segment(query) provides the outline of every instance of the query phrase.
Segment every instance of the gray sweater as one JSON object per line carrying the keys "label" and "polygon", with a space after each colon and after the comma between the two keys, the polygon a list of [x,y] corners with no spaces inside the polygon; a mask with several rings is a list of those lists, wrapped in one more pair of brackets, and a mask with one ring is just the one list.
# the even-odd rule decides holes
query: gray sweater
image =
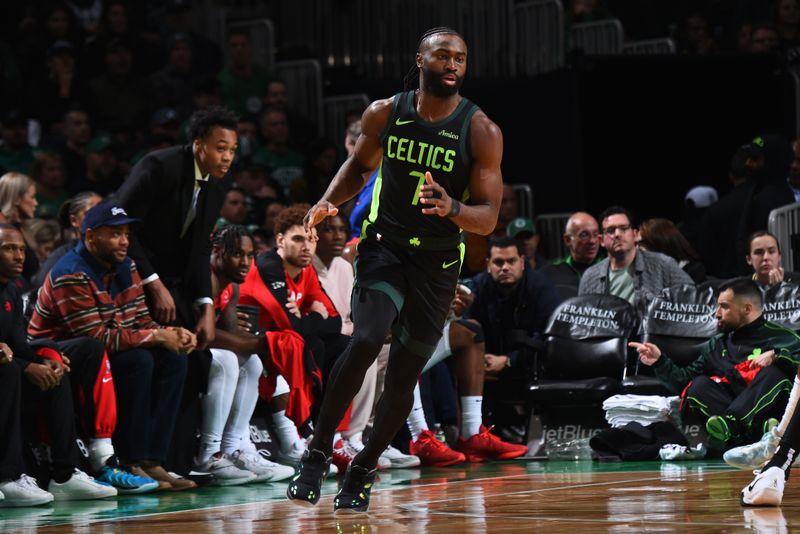
{"label": "gray sweater", "polygon": [[[634,261],[634,274],[635,294],[634,307],[641,315],[646,310],[647,306],[664,288],[684,284],[694,285],[693,279],[683,270],[674,259],[664,254],[637,249]],[[609,278],[610,260],[607,258],[602,261],[588,268],[581,278],[579,289],[579,295],[592,294],[609,294]]]}

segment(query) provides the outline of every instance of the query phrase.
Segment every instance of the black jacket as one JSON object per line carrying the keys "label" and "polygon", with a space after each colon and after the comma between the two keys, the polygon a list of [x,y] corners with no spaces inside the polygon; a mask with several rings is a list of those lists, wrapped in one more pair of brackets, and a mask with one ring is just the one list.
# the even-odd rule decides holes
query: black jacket
{"label": "black jacket", "polygon": [[224,195],[223,181],[210,177],[198,197],[195,217],[184,237],[180,236],[192,199],[195,177],[195,165],[191,144],[152,151],[132,168],[130,176],[122,185],[116,195],[116,202],[125,209],[130,216],[141,220],[133,228],[128,255],[133,258],[143,279],[156,272],[166,287],[182,298],[176,300],[180,321],[192,326],[194,319],[191,313],[191,303],[202,297],[211,298],[210,263],[210,234],[219,215]]}
{"label": "black jacket", "polygon": [[545,275],[531,269],[526,264],[522,279],[509,296],[503,296],[499,291],[497,285],[487,271],[474,276],[472,282],[475,299],[467,314],[469,318],[477,320],[482,326],[484,333],[487,353],[499,355],[509,355],[512,368],[527,363],[520,360],[526,352],[521,349],[522,333],[530,339],[540,338],[546,327],[549,317],[560,302],[555,287]]}

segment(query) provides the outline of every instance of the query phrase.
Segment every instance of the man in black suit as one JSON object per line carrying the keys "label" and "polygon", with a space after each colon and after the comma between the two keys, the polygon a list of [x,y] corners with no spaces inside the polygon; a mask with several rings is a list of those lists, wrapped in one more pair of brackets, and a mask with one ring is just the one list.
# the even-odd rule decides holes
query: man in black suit
{"label": "man in black suit", "polygon": [[141,221],[131,238],[129,254],[135,261],[144,282],[153,318],[161,324],[179,324],[197,333],[198,350],[205,349],[214,338],[214,312],[210,283],[210,235],[221,208],[224,192],[221,181],[228,173],[237,148],[237,117],[226,108],[212,107],[197,112],[191,117],[189,129],[191,145],[172,147],[151,152],[132,168],[130,176],[117,193],[117,202],[133,217]]}

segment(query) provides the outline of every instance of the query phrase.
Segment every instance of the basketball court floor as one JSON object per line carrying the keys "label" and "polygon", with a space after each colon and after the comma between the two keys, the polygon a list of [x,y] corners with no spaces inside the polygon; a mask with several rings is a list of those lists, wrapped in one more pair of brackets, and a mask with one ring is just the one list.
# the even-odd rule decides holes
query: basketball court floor
{"label": "basketball court floor", "polygon": [[369,514],[334,516],[331,509],[337,482],[328,480],[323,487],[323,497],[316,507],[304,508],[285,501],[285,482],[224,488],[208,487],[189,492],[127,496],[105,501],[62,503],[47,507],[14,509],[0,508],[0,532],[83,533],[123,532],[156,534],[233,532],[243,534],[260,532],[283,533],[317,532],[363,534],[377,532],[395,533],[572,532],[788,532],[792,527],[800,529],[800,482],[789,483],[782,508],[748,509],[739,505],[739,490],[753,478],[750,472],[732,470],[720,461],[619,463],[511,461],[449,467],[384,471],[374,489]]}

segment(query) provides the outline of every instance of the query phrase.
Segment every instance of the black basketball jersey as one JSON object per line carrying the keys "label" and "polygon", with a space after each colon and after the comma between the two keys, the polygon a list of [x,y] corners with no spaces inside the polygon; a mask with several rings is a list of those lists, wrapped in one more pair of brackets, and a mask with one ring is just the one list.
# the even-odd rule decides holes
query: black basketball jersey
{"label": "black basketball jersey", "polygon": [[472,159],[470,148],[470,124],[472,116],[479,108],[465,97],[447,118],[434,122],[425,122],[417,115],[414,100],[414,90],[395,95],[390,118],[381,137],[384,154],[373,192],[371,209],[364,226],[367,237],[373,234],[366,229],[373,225],[374,232],[405,246],[425,248],[450,248],[458,245],[460,230],[449,218],[423,214],[421,210],[427,206],[419,202],[419,191],[425,183],[425,172],[429,170],[434,180],[443,187],[449,196],[457,200],[465,201],[468,197],[469,176]]}

